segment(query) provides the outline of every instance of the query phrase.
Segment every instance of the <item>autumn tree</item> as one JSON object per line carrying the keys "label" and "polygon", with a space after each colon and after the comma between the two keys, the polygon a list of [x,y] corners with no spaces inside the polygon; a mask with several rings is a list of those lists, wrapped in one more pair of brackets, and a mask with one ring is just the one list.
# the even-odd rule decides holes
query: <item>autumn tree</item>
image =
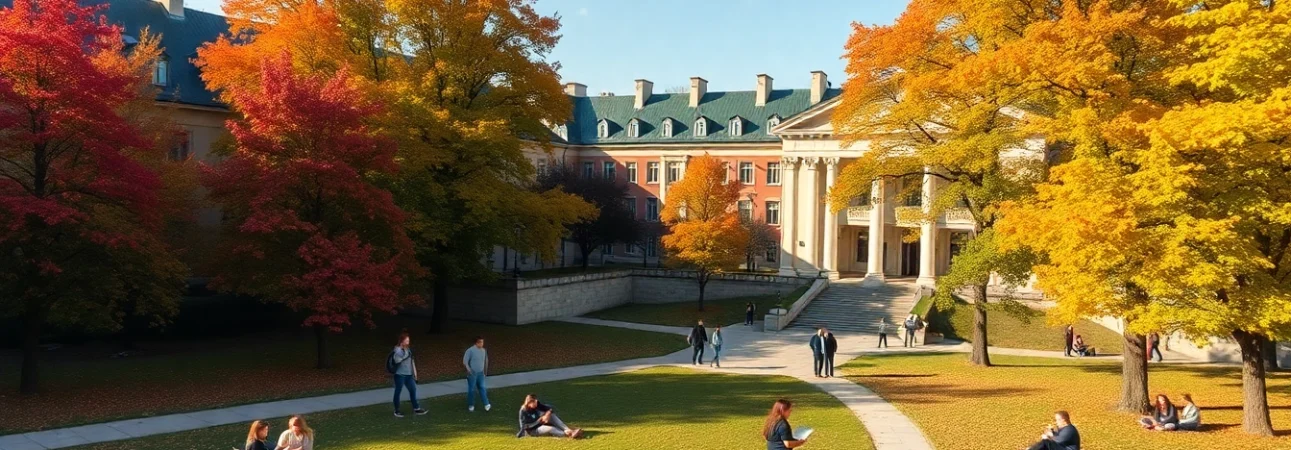
{"label": "autumn tree", "polygon": [[901,195],[921,195],[917,190],[925,176],[943,180],[930,198],[922,198],[923,213],[905,219],[920,222],[933,221],[950,208],[963,207],[972,215],[975,240],[963,249],[948,273],[938,278],[937,295],[940,302],[948,302],[955,291],[967,285],[975,293],[971,362],[989,366],[987,326],[987,286],[992,273],[1002,275],[1007,283],[1025,282],[1028,254],[1002,251],[994,241],[1000,202],[1025,197],[1044,172],[1043,143],[1029,137],[1022,127],[1023,112],[1018,108],[1029,100],[1031,91],[1012,83],[989,62],[1006,36],[994,32],[1008,17],[980,13],[969,1],[914,0],[893,25],[879,26],[856,25],[846,47],[848,77],[837,112],[832,117],[834,128],[843,136],[845,145],[868,139],[870,147],[864,155],[843,168],[829,198],[833,210],[842,210],[856,197],[869,195],[873,180],[903,179],[912,188]]}
{"label": "autumn tree", "polygon": [[23,328],[20,390],[29,394],[38,388],[37,351],[40,336],[52,325],[95,330],[116,330],[128,312],[158,325],[175,313],[186,271],[162,240],[161,180],[143,161],[156,159],[156,147],[122,111],[140,95],[156,96],[156,91],[142,91],[159,50],[155,38],[145,35],[140,43],[125,49],[119,29],[105,24],[98,7],[82,7],[72,0],[18,0],[9,8],[0,8],[0,255],[0,315],[18,317]]}
{"label": "autumn tree", "polygon": [[748,217],[740,217],[741,226],[744,230],[747,240],[744,245],[744,261],[746,270],[752,271],[756,269],[757,260],[765,255],[768,250],[779,243],[780,238],[778,230],[769,224],[765,220]]}
{"label": "autumn tree", "polygon": [[634,243],[638,241],[642,232],[640,225],[629,213],[626,203],[628,194],[627,185],[619,183],[615,180],[602,177],[583,177],[573,168],[563,164],[548,168],[544,173],[538,174],[537,189],[543,191],[558,189],[576,196],[597,208],[598,214],[590,220],[584,220],[568,225],[568,239],[578,245],[582,260],[582,269],[587,269],[590,255],[594,250],[603,246],[618,243]]}
{"label": "autumn tree", "polygon": [[712,275],[722,273],[725,269],[737,266],[743,259],[747,237],[735,207],[740,188],[738,184],[726,182],[726,169],[718,159],[706,154],[688,160],[683,178],[669,186],[667,203],[661,212],[662,219],[670,226],[669,233],[663,237],[663,245],[669,252],[671,260],[695,269],[699,289],[698,310],[703,311],[705,288]]}
{"label": "autumn tree", "polygon": [[326,334],[339,331],[358,320],[371,325],[374,312],[394,313],[402,307],[420,304],[422,298],[408,293],[421,274],[413,255],[413,246],[402,228],[405,216],[394,203],[392,194],[374,184],[374,177],[391,175],[396,171],[394,143],[380,136],[370,125],[381,109],[354,86],[345,69],[330,78],[294,72],[291,57],[285,51],[279,58],[264,61],[259,81],[247,87],[230,86],[228,94],[243,118],[227,124],[237,143],[225,160],[206,169],[204,181],[212,199],[224,209],[231,229],[224,253],[228,260],[215,283],[221,288],[260,297],[309,313],[302,324],[315,330],[318,368],[329,367]]}

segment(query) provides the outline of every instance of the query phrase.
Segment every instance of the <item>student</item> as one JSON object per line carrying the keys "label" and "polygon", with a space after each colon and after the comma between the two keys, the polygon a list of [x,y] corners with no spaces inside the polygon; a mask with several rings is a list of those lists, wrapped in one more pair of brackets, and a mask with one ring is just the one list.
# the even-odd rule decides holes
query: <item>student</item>
{"label": "student", "polygon": [[914,347],[916,344],[915,333],[921,326],[921,322],[918,316],[914,314],[910,314],[904,322],[905,333],[903,347]]}
{"label": "student", "polygon": [[1156,401],[1154,407],[1154,411],[1152,416],[1145,416],[1140,419],[1140,424],[1146,429],[1158,431],[1173,431],[1178,428],[1179,418],[1175,407],[1165,394],[1157,394]]}
{"label": "student", "polygon": [[1179,418],[1179,422],[1177,427],[1179,430],[1196,431],[1201,426],[1201,420],[1199,408],[1193,401],[1192,397],[1187,392],[1182,395],[1185,402],[1185,406]]}
{"label": "student", "polygon": [[314,432],[306,423],[302,416],[296,415],[288,419],[288,429],[281,434],[277,444],[276,450],[313,450],[314,436]]}
{"label": "student", "polygon": [[886,318],[880,318],[879,330],[878,333],[879,337],[879,341],[878,348],[885,348],[888,346],[887,339],[887,333],[889,326],[886,321]]}
{"label": "student", "polygon": [[269,431],[269,425],[267,421],[259,420],[255,420],[250,426],[245,445],[244,450],[269,450],[265,444]]}
{"label": "student", "polygon": [[574,439],[582,436],[582,430],[578,428],[571,428],[566,425],[554,414],[554,410],[551,406],[541,403],[534,394],[529,394],[525,398],[519,412],[519,431],[516,437],[535,436],[543,436],[566,437]]}
{"label": "student", "polygon": [[1028,450],[1080,450],[1080,436],[1075,426],[1070,423],[1070,418],[1067,411],[1057,411],[1054,416],[1056,425],[1047,426],[1040,439],[1037,443],[1028,448]]}
{"label": "student", "polygon": [[464,352],[463,363],[467,371],[467,392],[468,412],[474,412],[474,397],[477,390],[486,411],[492,410],[487,393],[486,375],[488,364],[488,357],[487,352],[484,348],[484,338],[481,336],[476,338],[475,343]]}
{"label": "student", "polygon": [[1088,348],[1084,342],[1082,335],[1076,335],[1074,339],[1073,345],[1073,349],[1078,356],[1088,356]]}
{"label": "student", "polygon": [[823,372],[825,357],[825,340],[823,328],[818,328],[816,333],[812,335],[809,343],[813,356],[813,364],[815,376],[819,378],[823,378]]}
{"label": "student", "polygon": [[710,344],[714,350],[711,366],[720,368],[720,353],[722,349],[723,339],[721,332],[721,326],[717,324],[710,340]]}
{"label": "student", "polygon": [[393,399],[394,415],[397,419],[404,417],[400,409],[400,397],[402,389],[407,388],[413,408],[413,412],[417,415],[425,415],[427,411],[419,407],[416,386],[417,372],[414,358],[410,346],[410,336],[406,330],[400,334],[397,344],[390,357],[395,369],[393,373],[395,391]]}
{"label": "student", "polygon": [[756,310],[756,306],[751,302],[746,303],[745,320],[745,325],[750,326],[754,324],[754,318]]}
{"label": "student", "polygon": [[807,439],[799,440],[794,440],[792,428],[788,421],[792,411],[792,403],[785,399],[778,399],[765,419],[762,434],[767,443],[766,450],[786,450],[800,447],[806,444]]}
{"label": "student", "polygon": [[707,333],[701,318],[697,323],[687,338],[687,342],[692,346],[693,350],[692,365],[699,365],[703,364],[703,358],[704,348],[708,338]]}
{"label": "student", "polygon": [[838,343],[833,334],[826,328],[823,329],[824,335],[825,350],[824,373],[825,377],[834,377],[834,358],[838,347]]}
{"label": "student", "polygon": [[1148,356],[1149,361],[1155,357],[1156,362],[1161,362],[1163,358],[1160,348],[1160,335],[1155,332],[1149,334],[1148,339],[1148,347],[1149,349]]}
{"label": "student", "polygon": [[1071,357],[1073,352],[1074,328],[1071,324],[1065,327],[1064,333],[1065,349],[1065,357]]}

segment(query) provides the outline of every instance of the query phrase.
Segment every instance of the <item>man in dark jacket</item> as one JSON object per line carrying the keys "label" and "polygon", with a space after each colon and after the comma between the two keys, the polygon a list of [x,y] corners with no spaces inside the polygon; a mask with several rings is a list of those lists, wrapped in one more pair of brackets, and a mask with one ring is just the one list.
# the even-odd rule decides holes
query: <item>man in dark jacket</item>
{"label": "man in dark jacket", "polygon": [[688,343],[692,346],[693,350],[692,365],[703,365],[703,356],[704,348],[708,340],[708,335],[701,319],[693,329],[687,339]]}
{"label": "man in dark jacket", "polygon": [[1074,329],[1072,325],[1068,325],[1065,329],[1064,333],[1065,345],[1065,357],[1071,357],[1073,351]]}
{"label": "man in dark jacket", "polygon": [[1070,423],[1069,415],[1067,411],[1057,411],[1055,414],[1056,427],[1051,426],[1046,428],[1041,437],[1040,441],[1028,448],[1028,450],[1080,450],[1080,436],[1074,425]]}
{"label": "man in dark jacket", "polygon": [[810,338],[809,346],[813,352],[814,366],[815,377],[823,377],[823,371],[825,359],[826,342],[824,334],[824,328],[816,330],[818,331]]}
{"label": "man in dark jacket", "polygon": [[838,343],[834,336],[827,328],[823,328],[824,336],[824,347],[825,351],[824,370],[824,375],[827,377],[834,377],[834,357],[838,347]]}

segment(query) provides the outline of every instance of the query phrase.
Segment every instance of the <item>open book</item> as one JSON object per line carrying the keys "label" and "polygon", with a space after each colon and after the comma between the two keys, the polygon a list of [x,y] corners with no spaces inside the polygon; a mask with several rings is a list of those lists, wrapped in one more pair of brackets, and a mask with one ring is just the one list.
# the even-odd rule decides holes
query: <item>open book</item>
{"label": "open book", "polygon": [[804,440],[808,438],[814,431],[814,429],[807,427],[800,427],[795,429],[793,435],[794,440]]}

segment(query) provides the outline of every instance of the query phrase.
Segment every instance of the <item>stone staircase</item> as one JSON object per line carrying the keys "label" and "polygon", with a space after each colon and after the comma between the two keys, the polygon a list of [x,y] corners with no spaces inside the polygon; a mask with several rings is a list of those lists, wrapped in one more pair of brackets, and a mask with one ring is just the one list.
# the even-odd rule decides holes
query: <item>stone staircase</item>
{"label": "stone staircase", "polygon": [[877,333],[879,317],[886,317],[890,325],[889,332],[890,339],[897,334],[895,326],[900,324],[915,304],[913,296],[918,289],[914,279],[889,279],[884,285],[872,287],[863,287],[861,278],[832,280],[827,289],[819,294],[791,324],[788,328],[812,328],[825,327],[833,331],[865,333]]}

